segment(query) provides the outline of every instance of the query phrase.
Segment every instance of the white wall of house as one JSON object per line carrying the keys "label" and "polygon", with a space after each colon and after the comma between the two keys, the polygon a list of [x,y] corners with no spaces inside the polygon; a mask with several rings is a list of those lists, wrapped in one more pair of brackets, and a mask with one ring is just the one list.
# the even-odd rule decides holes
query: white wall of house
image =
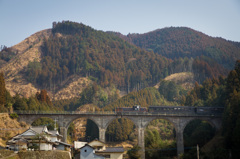
{"label": "white wall of house", "polygon": [[77,149],[81,148],[87,144],[87,142],[74,141],[74,148]]}
{"label": "white wall of house", "polygon": [[44,151],[52,150],[52,145],[48,143],[40,143],[40,150],[46,150]]}
{"label": "white wall of house", "polygon": [[110,159],[122,159],[123,158],[123,154],[115,153],[111,153],[110,155]]}
{"label": "white wall of house", "polygon": [[58,141],[57,137],[55,136],[51,136],[51,141],[53,142]]}

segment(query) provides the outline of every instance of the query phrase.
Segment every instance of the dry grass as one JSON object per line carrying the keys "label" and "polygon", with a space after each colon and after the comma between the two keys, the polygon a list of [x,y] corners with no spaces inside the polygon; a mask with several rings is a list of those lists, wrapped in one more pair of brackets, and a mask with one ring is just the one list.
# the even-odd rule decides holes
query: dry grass
{"label": "dry grass", "polygon": [[91,82],[92,81],[85,77],[73,76],[71,77],[69,77],[69,78],[64,85],[64,88],[61,89],[54,94],[53,97],[54,100],[65,99],[69,99],[73,98],[78,97],[81,93]]}
{"label": "dry grass", "polygon": [[[182,72],[180,73],[176,73],[166,77],[164,80],[170,81],[174,81],[176,84],[181,85],[184,89],[188,90],[193,88],[194,86],[194,77],[193,73],[189,72]],[[158,84],[154,86],[154,87],[158,89],[160,84],[160,81]]]}
{"label": "dry grass", "polygon": [[20,158],[21,159],[34,159],[32,158],[41,159],[71,159],[70,152],[66,151],[54,150],[56,151],[27,151],[19,152],[18,154]]}
{"label": "dry grass", "polygon": [[[47,29],[36,33],[27,38],[18,44],[11,48],[18,54],[7,63],[3,64],[3,67],[0,68],[0,72],[4,72],[5,78],[6,88],[10,93],[13,97],[16,93],[27,98],[41,90],[31,83],[28,82],[24,77],[24,73],[29,63],[35,60],[37,61],[41,61],[41,49],[40,49],[45,37],[47,40],[51,34],[51,30]],[[47,90],[51,98],[55,100],[64,99],[70,99],[76,97],[78,97],[82,90],[86,88],[92,81],[83,77],[75,76],[71,76],[53,91],[51,90]],[[57,34],[56,36],[61,37],[61,34]]]}
{"label": "dry grass", "polygon": [[27,82],[24,78],[24,74],[22,73],[28,64],[28,63],[33,61],[35,60],[40,61],[41,59],[41,52],[40,47],[42,44],[44,38],[48,38],[51,33],[51,30],[43,30],[32,35],[13,47],[12,48],[16,53],[17,51],[17,55],[7,63],[0,69],[0,72],[3,72],[5,76],[6,87],[12,96],[18,93],[23,96],[28,97],[37,92],[38,90],[31,84]]}
{"label": "dry grass", "polygon": [[6,146],[6,142],[11,138],[18,134],[23,132],[29,128],[29,127],[26,123],[20,122],[19,122],[15,119],[11,119],[8,114],[4,113],[0,113],[0,146]]}

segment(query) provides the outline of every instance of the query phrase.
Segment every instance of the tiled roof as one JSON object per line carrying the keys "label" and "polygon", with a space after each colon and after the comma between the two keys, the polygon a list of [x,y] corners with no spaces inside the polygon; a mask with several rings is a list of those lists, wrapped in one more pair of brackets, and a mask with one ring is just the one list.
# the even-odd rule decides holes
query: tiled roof
{"label": "tiled roof", "polygon": [[31,129],[39,134],[43,132],[45,126],[36,126],[29,128]]}
{"label": "tiled roof", "polygon": [[63,136],[59,134],[57,130],[52,130],[47,132],[51,133],[52,136],[58,136],[62,137]]}
{"label": "tiled roof", "polygon": [[55,142],[63,145],[70,146],[71,146],[71,145],[64,142],[58,141]]}
{"label": "tiled roof", "polygon": [[124,151],[123,147],[106,147],[106,150],[101,151],[97,151],[98,153],[102,153],[100,152],[105,153],[123,153]]}
{"label": "tiled roof", "polygon": [[87,144],[91,145],[91,143],[95,142],[99,142],[103,144],[105,144],[105,143],[97,139],[95,139],[93,140]]}

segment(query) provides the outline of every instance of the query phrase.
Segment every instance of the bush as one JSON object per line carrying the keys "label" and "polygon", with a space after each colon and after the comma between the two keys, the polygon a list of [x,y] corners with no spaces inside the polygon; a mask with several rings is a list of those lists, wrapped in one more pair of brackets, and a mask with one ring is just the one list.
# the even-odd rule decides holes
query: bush
{"label": "bush", "polygon": [[12,113],[11,115],[10,113],[10,118],[15,119],[19,118],[18,117],[18,114],[14,113]]}

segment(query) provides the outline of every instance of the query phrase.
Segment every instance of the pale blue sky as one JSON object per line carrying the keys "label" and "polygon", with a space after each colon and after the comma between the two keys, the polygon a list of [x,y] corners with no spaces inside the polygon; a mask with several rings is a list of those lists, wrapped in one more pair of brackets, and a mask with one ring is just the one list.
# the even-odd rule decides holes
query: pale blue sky
{"label": "pale blue sky", "polygon": [[57,21],[68,20],[82,23],[98,30],[109,31],[115,31],[120,32],[125,35],[129,33],[144,33],[165,27],[176,26],[186,26],[214,37],[221,37],[230,40],[240,42],[240,0],[0,0],[0,45],[12,46],[20,42],[35,32],[52,27],[52,22]]}

